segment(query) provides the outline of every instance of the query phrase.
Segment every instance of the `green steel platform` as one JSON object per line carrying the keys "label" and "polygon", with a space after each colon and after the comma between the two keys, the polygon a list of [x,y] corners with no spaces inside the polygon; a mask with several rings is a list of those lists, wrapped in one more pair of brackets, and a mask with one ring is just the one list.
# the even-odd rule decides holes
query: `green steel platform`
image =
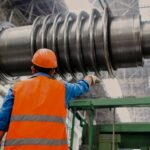
{"label": "green steel platform", "polygon": [[[129,97],[131,98],[127,98],[107,99],[109,98],[95,99],[75,100],[70,103],[70,109],[71,109],[73,113],[72,128],[70,146],[70,150],[72,150],[73,144],[74,132],[74,128],[75,118],[77,117],[80,121],[81,125],[83,128],[82,139],[82,143],[81,150],[117,150],[125,148],[132,149],[134,149],[149,150],[150,144],[150,123],[120,123],[108,124],[93,125],[93,123],[95,112],[96,109],[107,108],[128,107],[149,107],[150,105],[150,99],[149,97],[141,98]],[[85,119],[78,114],[77,111],[80,110],[88,110],[90,113],[90,118],[89,123],[86,123]]]}

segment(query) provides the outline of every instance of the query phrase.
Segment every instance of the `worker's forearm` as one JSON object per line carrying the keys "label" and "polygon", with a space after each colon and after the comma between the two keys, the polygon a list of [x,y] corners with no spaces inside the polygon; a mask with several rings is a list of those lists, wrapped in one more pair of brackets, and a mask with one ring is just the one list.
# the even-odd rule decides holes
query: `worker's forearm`
{"label": "worker's forearm", "polygon": [[0,131],[0,144],[1,142],[1,141],[5,133],[5,131]]}

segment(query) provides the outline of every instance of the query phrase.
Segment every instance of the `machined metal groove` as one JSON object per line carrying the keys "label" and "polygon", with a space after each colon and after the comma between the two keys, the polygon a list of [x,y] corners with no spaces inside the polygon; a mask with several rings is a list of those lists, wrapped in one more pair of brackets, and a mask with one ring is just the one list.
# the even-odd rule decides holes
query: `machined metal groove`
{"label": "machined metal groove", "polygon": [[98,70],[107,70],[106,62],[105,59],[104,54],[105,56],[104,52],[104,48],[103,35],[103,30],[102,17],[101,17],[99,12],[99,16],[96,22],[95,21],[95,25],[94,38],[95,36],[94,42],[95,48],[96,52],[95,50],[96,55],[97,63]]}
{"label": "machined metal groove", "polygon": [[93,39],[93,46],[94,50],[93,54],[94,52],[94,57],[96,68],[97,69],[96,72],[97,76],[100,76],[100,68],[97,66],[99,66],[98,63],[98,59],[99,59],[101,58],[97,57],[97,53],[96,44],[95,45],[96,41],[96,36],[95,38],[96,33],[95,35],[97,21],[100,19],[100,12],[96,9],[93,10],[94,16],[94,24],[93,33],[92,33],[94,38]]}
{"label": "machined metal groove", "polygon": [[43,15],[37,23],[37,33],[35,41],[36,39],[36,45],[35,50],[40,49],[38,48],[42,48],[42,34],[43,30],[42,32],[43,27],[42,29],[44,19]]}
{"label": "machined metal groove", "polygon": [[84,19],[82,23],[81,30],[81,49],[82,53],[83,65],[86,72],[88,72],[88,68],[86,66],[86,56],[85,56],[87,52],[86,45],[87,44],[89,43],[84,43],[86,42],[82,39],[86,38],[86,34],[84,30],[84,26],[86,26],[86,22],[88,21],[89,17],[88,13],[85,12],[83,15],[84,17]]}
{"label": "machined metal groove", "polygon": [[[54,16],[51,17],[52,23],[50,23],[47,30],[47,33],[45,38],[46,38],[46,46],[47,46],[47,48],[51,48],[52,47],[52,35],[53,33],[52,33],[53,32],[53,28],[54,28],[54,21],[57,21],[55,20],[56,18],[55,18],[56,16],[55,17]],[[56,24],[56,23],[55,24]],[[45,36],[45,35],[44,36]]]}
{"label": "machined metal groove", "polygon": [[93,9],[92,14],[90,20],[90,25],[91,23],[90,30],[90,48],[92,51],[92,58],[93,56],[92,60],[93,58],[91,65],[92,63],[93,69],[94,67],[94,72],[95,72],[97,76],[101,76],[100,75],[99,71],[97,67],[96,52],[95,53],[96,49],[95,51],[94,38],[94,34],[95,26],[95,22],[98,16],[97,17],[98,11],[95,9]]}
{"label": "machined metal groove", "polygon": [[56,41],[57,37],[59,25],[62,23],[63,19],[63,18],[62,14],[58,14],[55,18],[49,34],[48,35],[48,40],[47,42],[48,48],[52,49],[56,54],[57,56],[58,65],[59,67],[58,66],[57,70],[59,73],[61,77],[65,79],[65,76],[61,73],[60,68],[60,62],[58,49],[57,40]]}
{"label": "machined metal groove", "polygon": [[94,34],[95,22],[96,16],[95,11],[97,10],[93,10],[89,18],[84,25],[83,28],[82,32],[83,36],[84,37],[81,37],[85,39],[83,43],[82,44],[83,48],[82,46],[83,52],[83,57],[86,64],[86,66],[85,66],[87,71],[93,71],[98,74],[98,72],[96,64],[95,50],[94,41]]}
{"label": "machined metal groove", "polygon": [[55,52],[57,53],[57,41],[56,41],[58,30],[59,25],[62,21],[63,17],[62,19],[62,14],[58,14],[55,18],[53,24],[51,28],[51,30],[49,34],[50,39],[48,45],[49,43],[48,48],[50,48]]}
{"label": "machined metal groove", "polygon": [[104,55],[105,59],[108,72],[111,77],[113,77],[112,67],[111,64],[109,56],[110,58],[109,54],[108,45],[108,20],[109,18],[108,13],[108,9],[106,6],[104,9],[103,19],[102,17],[103,29],[103,38],[104,42],[103,40],[104,44]]}
{"label": "machined metal groove", "polygon": [[138,19],[133,19],[134,23],[134,27],[135,31],[134,30],[135,34],[135,39],[138,41],[136,45],[137,45],[136,51],[137,57],[136,55],[137,61],[136,59],[137,65],[138,66],[143,66],[142,49],[141,51],[142,47],[141,46],[141,39],[142,37],[141,36],[140,28],[141,29],[140,25],[141,27],[140,22],[140,15],[135,16],[133,17]]}
{"label": "machined metal groove", "polygon": [[40,25],[41,27],[41,17],[40,16],[36,18],[32,26],[31,39],[31,51],[32,55],[35,53],[36,49],[36,38],[37,32],[39,28]]}
{"label": "machined metal groove", "polygon": [[42,28],[41,31],[42,29],[41,36],[41,45],[43,48],[47,47],[47,41],[46,43],[47,35],[48,27],[54,22],[51,21],[52,19],[51,15],[49,15],[46,17],[45,18],[43,22]]}
{"label": "machined metal groove", "polygon": [[31,62],[31,58],[35,51],[40,48],[47,48],[51,49],[56,53],[58,61],[58,68],[57,72],[66,80],[68,75],[70,75],[76,79],[81,72],[83,76],[91,72],[100,75],[100,71],[108,71],[109,75],[113,78],[113,71],[119,68],[130,67],[143,66],[143,58],[150,58],[150,22],[141,22],[139,15],[135,16],[128,16],[116,17],[110,18],[109,16],[107,7],[105,7],[103,15],[100,14],[99,11],[94,9],[91,14],[89,14],[83,11],[78,15],[73,13],[65,14],[59,14],[55,16],[38,17],[34,22],[32,26],[18,27],[10,29],[5,29],[1,32],[0,30],[0,76],[7,76],[24,75],[29,74]]}
{"label": "machined metal groove", "polygon": [[75,76],[73,72],[71,66],[70,57],[69,46],[68,48],[69,39],[68,34],[69,36],[69,30],[70,24],[74,21],[75,17],[75,14],[71,13],[69,13],[65,18],[64,22],[59,32],[58,41],[59,45],[58,46],[58,50],[60,62],[60,72],[63,73],[69,72],[74,78]]}
{"label": "machined metal groove", "polygon": [[82,72],[85,76],[86,75],[86,71],[84,65],[83,59],[83,55],[81,43],[81,37],[82,25],[85,19],[85,16],[87,16],[86,12],[82,11],[77,18],[76,22],[73,26],[73,29],[71,30],[69,43],[70,53],[71,60],[75,74],[78,70],[78,72]]}

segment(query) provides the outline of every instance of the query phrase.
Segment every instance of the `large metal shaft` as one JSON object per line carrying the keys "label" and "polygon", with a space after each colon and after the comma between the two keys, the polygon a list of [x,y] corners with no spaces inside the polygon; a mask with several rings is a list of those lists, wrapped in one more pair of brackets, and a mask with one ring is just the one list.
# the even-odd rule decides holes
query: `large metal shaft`
{"label": "large metal shaft", "polygon": [[0,35],[0,65],[1,75],[8,75],[12,76],[25,75],[30,74],[31,58],[35,51],[40,48],[49,48],[55,51],[58,59],[59,66],[58,71],[61,76],[66,77],[67,73],[71,74],[75,79],[77,77],[77,73],[81,73],[84,75],[90,72],[95,72],[96,74],[100,74],[100,71],[104,70],[108,71],[111,76],[116,68],[128,67],[143,66],[143,58],[150,58],[150,22],[141,22],[139,15],[135,16],[130,16],[109,18],[107,7],[101,17],[100,12],[94,9],[90,15],[83,11],[77,16],[76,14],[72,13],[68,13],[67,15],[59,14],[55,16],[38,17],[34,22],[32,26],[16,27],[11,28],[3,30]]}

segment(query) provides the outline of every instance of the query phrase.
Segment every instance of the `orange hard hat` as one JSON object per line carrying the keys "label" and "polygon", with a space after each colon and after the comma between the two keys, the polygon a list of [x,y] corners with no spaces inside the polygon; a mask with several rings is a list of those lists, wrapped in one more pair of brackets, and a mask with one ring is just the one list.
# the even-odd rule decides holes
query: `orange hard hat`
{"label": "orange hard hat", "polygon": [[32,59],[32,63],[37,66],[44,68],[57,68],[57,59],[55,54],[52,50],[43,48],[44,49],[40,49],[36,51]]}

